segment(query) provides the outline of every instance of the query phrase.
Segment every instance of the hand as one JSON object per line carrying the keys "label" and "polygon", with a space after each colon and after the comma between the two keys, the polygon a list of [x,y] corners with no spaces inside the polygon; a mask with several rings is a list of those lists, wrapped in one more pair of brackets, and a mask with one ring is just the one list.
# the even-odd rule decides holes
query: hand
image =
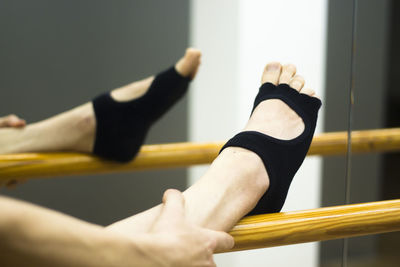
{"label": "hand", "polygon": [[[23,127],[26,125],[26,121],[13,114],[3,117],[0,117],[0,128],[12,127],[17,128]],[[7,180],[1,181],[0,179],[0,189],[3,185],[8,187],[11,188],[15,187],[17,184],[21,182],[21,181],[14,180],[6,181]]]}
{"label": "hand", "polygon": [[228,234],[224,232],[215,231],[199,227],[191,224],[185,221],[184,212],[184,199],[180,191],[169,189],[164,194],[162,212],[151,228],[150,233],[153,237],[152,249],[152,253],[156,266],[183,266],[187,267],[194,266],[216,266],[213,259],[213,253],[230,249],[234,244],[233,238]]}
{"label": "hand", "polygon": [[26,125],[26,121],[20,118],[13,114],[3,117],[0,117],[0,128],[5,127],[23,127]]}

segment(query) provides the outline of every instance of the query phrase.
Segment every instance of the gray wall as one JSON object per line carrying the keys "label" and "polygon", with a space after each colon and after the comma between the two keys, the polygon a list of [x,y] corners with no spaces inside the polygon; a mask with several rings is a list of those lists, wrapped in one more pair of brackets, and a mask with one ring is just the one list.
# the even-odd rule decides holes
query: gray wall
{"label": "gray wall", "polygon": [[[354,89],[353,130],[383,128],[384,124],[384,102],[386,94],[387,64],[387,44],[390,13],[390,0],[363,0],[358,2],[357,17],[356,21],[357,27],[355,57]],[[325,109],[325,132],[347,130],[350,81],[350,72],[352,25],[352,9],[353,1],[343,0],[329,0],[327,63]],[[383,180],[381,167],[382,156],[378,154],[366,154],[362,155],[351,155],[351,180],[350,203],[357,203],[381,200],[381,181]],[[340,156],[328,157],[323,159],[322,206],[328,206],[344,204],[345,188],[346,157]],[[376,236],[361,237],[349,239],[349,266],[360,257],[366,257],[375,258],[377,244]],[[342,240],[322,241],[320,259],[321,266],[340,266],[342,254]]]}
{"label": "gray wall", "polygon": [[[0,6],[0,115],[15,113],[31,122],[40,120],[88,101],[97,94],[156,73],[171,65],[183,54],[188,42],[188,0],[158,1],[143,0],[139,1],[97,1],[11,0],[1,0]],[[96,175],[88,177],[72,177],[31,181],[12,190],[0,189],[0,193],[40,204],[92,222],[107,224],[130,215],[160,202],[163,190],[170,187],[182,189],[186,186],[186,170],[181,170],[137,172],[128,174]],[[151,130],[147,143],[159,143],[185,141],[187,137],[187,102],[185,98]]]}

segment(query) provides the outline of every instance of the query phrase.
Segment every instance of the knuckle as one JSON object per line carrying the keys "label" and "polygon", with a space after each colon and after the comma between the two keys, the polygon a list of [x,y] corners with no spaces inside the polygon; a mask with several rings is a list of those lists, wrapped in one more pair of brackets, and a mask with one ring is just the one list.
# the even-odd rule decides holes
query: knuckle
{"label": "knuckle", "polygon": [[170,188],[168,189],[163,193],[168,194],[173,193],[177,191],[176,189]]}
{"label": "knuckle", "polygon": [[171,189],[167,189],[164,193],[164,198],[172,196],[177,196],[181,194],[181,192],[176,189],[175,189],[169,188]]}
{"label": "knuckle", "polygon": [[217,246],[217,241],[215,239],[211,239],[209,240],[208,240],[207,244],[207,248],[210,252],[211,250],[211,253],[214,251]]}

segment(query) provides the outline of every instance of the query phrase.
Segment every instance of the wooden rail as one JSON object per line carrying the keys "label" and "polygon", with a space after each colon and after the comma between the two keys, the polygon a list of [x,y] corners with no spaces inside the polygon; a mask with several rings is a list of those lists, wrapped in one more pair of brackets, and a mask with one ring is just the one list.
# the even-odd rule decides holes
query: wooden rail
{"label": "wooden rail", "polygon": [[327,240],[366,235],[396,231],[400,231],[400,200],[392,200],[388,201],[384,201],[340,206],[301,211],[260,215],[248,217],[241,220],[233,229],[230,233],[235,238],[235,246],[231,251],[245,250],[278,246],[308,242]]}
{"label": "wooden rail", "polygon": [[[15,180],[42,177],[52,177],[70,175],[93,174],[118,172],[149,169],[181,167],[197,164],[206,164],[211,162],[217,155],[223,143],[220,142],[216,143],[179,143],[156,145],[147,145],[143,146],[139,154],[134,161],[125,164],[121,164],[103,160],[88,154],[76,153],[32,153],[0,155],[0,185],[3,183],[11,183]],[[368,153],[373,152],[396,151],[400,150],[400,128],[394,128],[392,129],[385,129],[358,131],[352,132],[352,152],[357,153]],[[309,155],[338,155],[346,153],[347,141],[347,132],[334,132],[332,133],[325,133],[314,137],[312,144],[310,148]]]}

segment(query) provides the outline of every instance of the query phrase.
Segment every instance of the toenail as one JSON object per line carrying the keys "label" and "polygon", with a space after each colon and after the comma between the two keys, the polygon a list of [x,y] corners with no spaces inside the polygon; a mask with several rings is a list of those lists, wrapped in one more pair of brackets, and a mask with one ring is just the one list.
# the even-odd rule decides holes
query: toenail
{"label": "toenail", "polygon": [[279,65],[277,64],[271,64],[267,65],[267,66],[266,70],[269,71],[274,71],[279,69]]}
{"label": "toenail", "polygon": [[290,64],[285,67],[286,71],[293,73],[297,72],[296,71],[296,67],[294,65]]}

